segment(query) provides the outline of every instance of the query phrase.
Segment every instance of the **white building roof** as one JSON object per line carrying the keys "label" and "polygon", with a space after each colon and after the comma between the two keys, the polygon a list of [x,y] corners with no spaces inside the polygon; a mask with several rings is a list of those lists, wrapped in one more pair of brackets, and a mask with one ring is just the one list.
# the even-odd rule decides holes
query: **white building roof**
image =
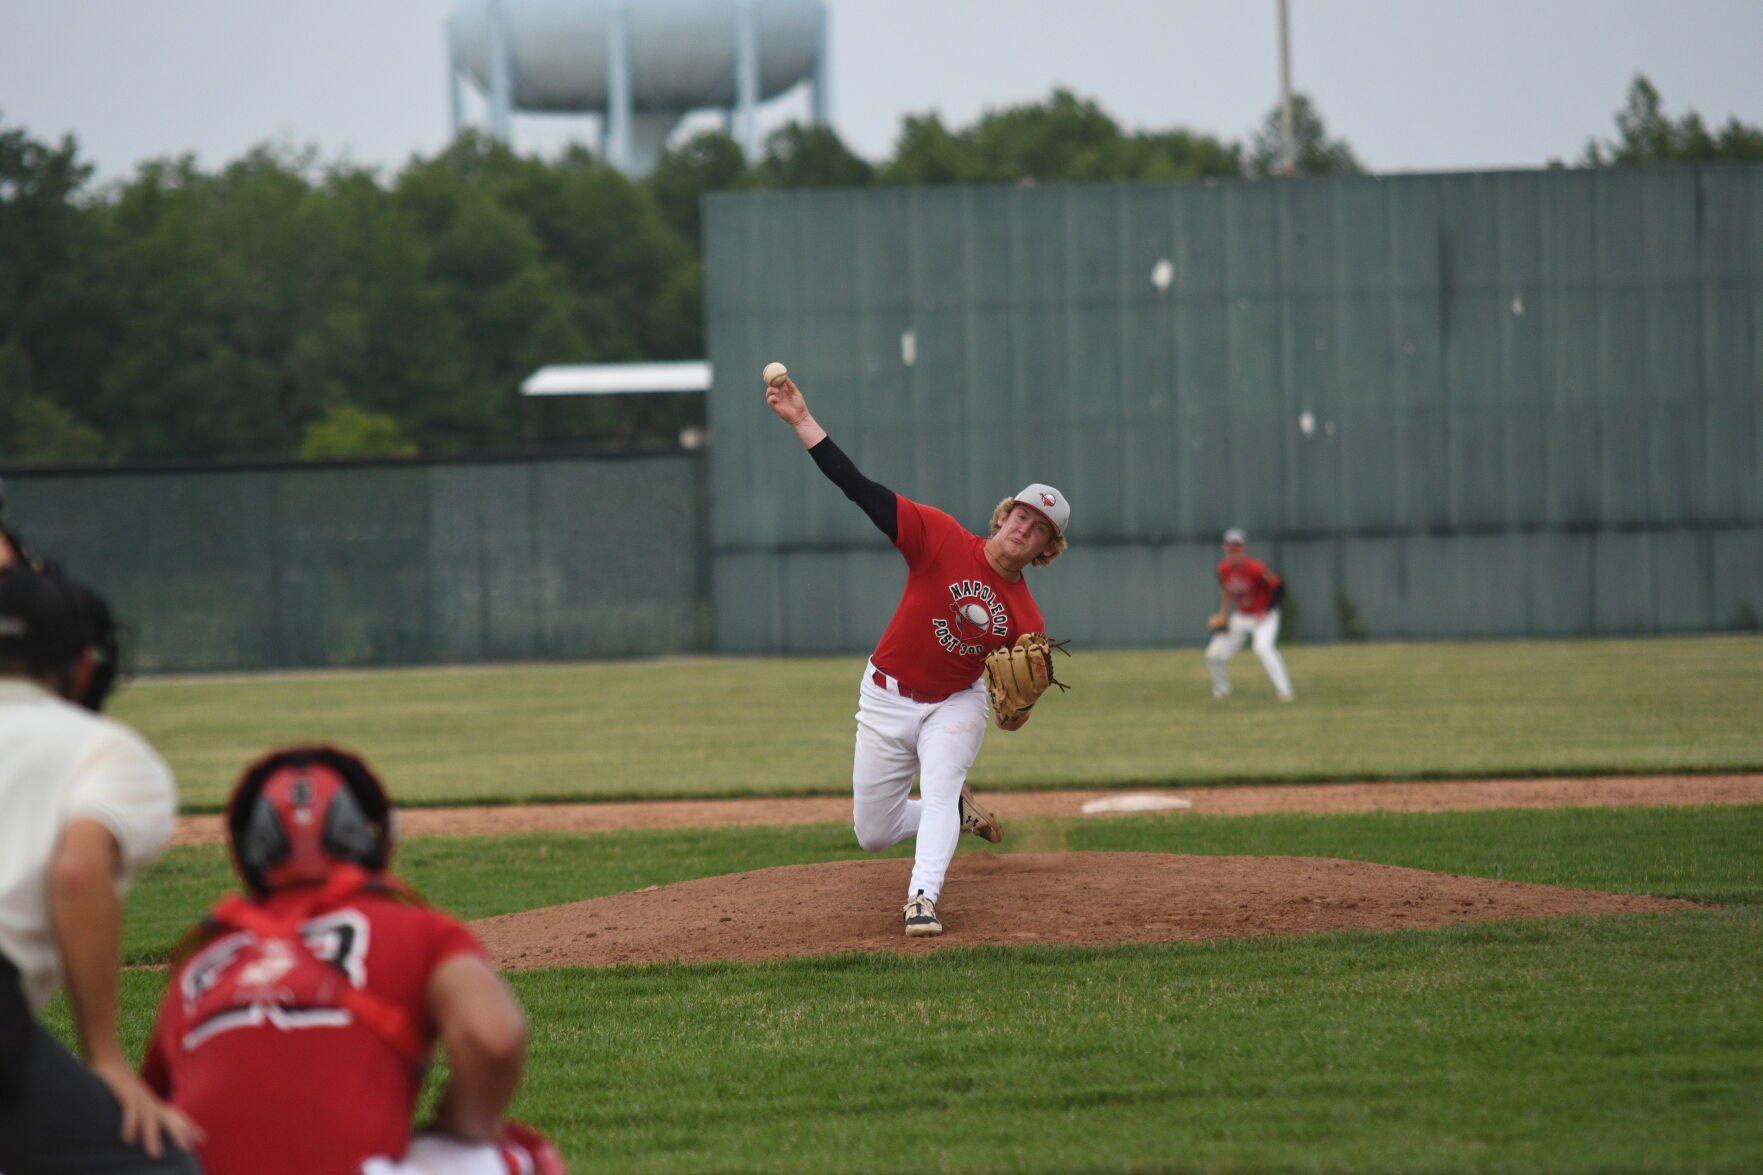
{"label": "white building roof", "polygon": [[708,360],[670,362],[605,364],[553,365],[538,369],[521,384],[521,391],[524,396],[587,395],[672,392],[705,392],[711,385],[712,365]]}

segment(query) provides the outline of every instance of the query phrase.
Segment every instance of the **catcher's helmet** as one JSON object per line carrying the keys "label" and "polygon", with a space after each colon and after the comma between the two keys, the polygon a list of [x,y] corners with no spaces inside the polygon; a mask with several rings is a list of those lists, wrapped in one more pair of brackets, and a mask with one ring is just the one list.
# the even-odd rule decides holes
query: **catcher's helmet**
{"label": "catcher's helmet", "polygon": [[337,864],[353,864],[374,872],[386,868],[393,845],[392,808],[382,783],[361,758],[339,748],[319,745],[290,747],[270,753],[247,768],[236,785],[227,810],[227,829],[235,867],[249,888],[259,896],[288,887],[323,882]]}

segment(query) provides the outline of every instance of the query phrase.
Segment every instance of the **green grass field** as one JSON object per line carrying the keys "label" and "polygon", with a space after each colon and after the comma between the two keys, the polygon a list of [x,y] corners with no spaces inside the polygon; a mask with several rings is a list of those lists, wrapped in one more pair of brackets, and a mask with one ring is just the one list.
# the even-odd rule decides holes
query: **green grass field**
{"label": "green grass field", "polygon": [[[922,957],[843,956],[784,963],[539,971],[512,977],[535,1026],[531,1066],[516,1111],[555,1134],[578,1171],[1758,1171],[1763,1158],[1763,806],[1214,817],[1175,815],[1014,822],[1005,849],[1323,855],[1523,881],[1690,898],[1707,908],[1672,914],[1494,923],[1431,931],[1264,938],[1101,949],[949,950]],[[1075,686],[1018,735],[993,734],[981,759],[986,787],[1763,768],[1763,640],[1753,637],[1580,643],[1298,647],[1290,653],[1301,701],[1278,707],[1253,661],[1239,658],[1239,696],[1215,706],[1195,651],[1093,654],[1072,663]],[[533,667],[137,685],[118,708],[173,758],[193,805],[211,807],[245,759],[284,739],[328,737],[362,748],[409,801],[844,791],[857,665],[843,659]],[[471,918],[770,865],[861,856],[843,824],[789,827],[419,840],[400,846],[397,868],[439,903]],[[127,957],[152,962],[230,881],[223,851],[178,849],[145,874],[128,905]],[[164,974],[138,969],[123,976],[130,1046],[142,1044]]]}
{"label": "green grass field", "polygon": [[[1213,702],[1199,651],[1083,652],[1060,668],[1075,688],[1045,703],[1022,732],[990,734],[973,779],[989,790],[1052,787],[1763,769],[1763,636],[1609,641],[1297,646],[1287,652],[1300,700],[1279,706],[1252,656],[1233,661],[1239,691],[1226,703]],[[245,762],[278,742],[324,738],[357,748],[379,767],[400,801],[410,804],[846,792],[861,657],[827,659],[707,659],[140,682],[120,695],[114,712],[146,733],[177,769],[186,808],[213,811]]]}
{"label": "green grass field", "polygon": [[[1749,1171],[1763,1162],[1763,805],[1738,807],[1240,817],[1173,816],[1022,822],[1019,847],[1336,856],[1503,878],[1693,898],[1712,908],[1680,914],[1499,923],[1444,930],[1096,949],[960,950],[911,959],[850,956],[779,964],[674,966],[520,973],[513,982],[536,1027],[530,1074],[517,1111],[555,1132],[580,1170],[1319,1171]],[[732,870],[857,855],[843,827],[814,827],[413,841],[402,849],[403,871],[441,903],[475,916]],[[151,958],[227,879],[218,848],[180,849],[145,878],[129,907],[133,952]],[[139,970],[125,975],[128,1032],[139,1048],[164,976]]]}

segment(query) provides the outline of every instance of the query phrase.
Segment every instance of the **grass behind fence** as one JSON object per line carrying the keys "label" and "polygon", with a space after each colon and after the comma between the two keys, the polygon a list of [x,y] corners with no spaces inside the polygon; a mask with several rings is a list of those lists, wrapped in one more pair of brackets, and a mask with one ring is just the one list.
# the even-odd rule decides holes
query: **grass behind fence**
{"label": "grass behind fence", "polygon": [[[1020,733],[991,732],[973,775],[987,789],[1259,781],[1737,770],[1763,770],[1763,636],[1676,639],[1297,646],[1287,652],[1300,700],[1280,706],[1252,656],[1233,661],[1240,688],[1227,703],[1212,700],[1199,650],[1084,651],[1059,669],[1075,688],[1046,702]],[[188,807],[214,810],[244,764],[270,746],[296,740],[335,740],[365,752],[404,803],[847,793],[860,657],[798,659],[731,658],[140,682],[120,695],[115,712],[141,729],[173,762]]]}

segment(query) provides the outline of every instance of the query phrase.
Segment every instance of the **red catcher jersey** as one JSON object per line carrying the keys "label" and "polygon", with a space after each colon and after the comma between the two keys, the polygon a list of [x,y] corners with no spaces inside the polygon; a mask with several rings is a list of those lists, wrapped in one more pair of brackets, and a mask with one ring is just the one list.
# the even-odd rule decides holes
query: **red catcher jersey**
{"label": "red catcher jersey", "polygon": [[[177,969],[167,989],[143,1069],[149,1085],[192,1118],[208,1135],[198,1154],[207,1175],[354,1175],[363,1160],[376,1155],[403,1156],[423,1074],[401,1060],[379,1036],[336,1006],[302,1006],[300,983],[287,985],[264,997],[276,977],[244,973],[274,967],[274,956],[242,951],[252,938],[241,930],[218,938]],[[445,914],[385,895],[356,893],[302,922],[302,936],[314,956],[338,969],[353,984],[405,1008],[432,1042],[436,1029],[427,1011],[426,982],[439,963],[461,953],[484,953],[467,928]],[[298,890],[272,895],[264,905],[271,913],[302,896]]]}
{"label": "red catcher jersey", "polygon": [[1248,615],[1259,615],[1268,611],[1271,605],[1273,591],[1280,579],[1262,563],[1254,558],[1246,557],[1239,564],[1233,564],[1229,559],[1221,560],[1216,569],[1221,588],[1231,598],[1235,611]]}
{"label": "red catcher jersey", "polygon": [[983,552],[985,539],[966,530],[946,512],[898,496],[896,537],[895,544],[908,563],[908,577],[899,603],[871,658],[876,666],[913,691],[928,694],[950,694],[971,686],[981,675],[986,654],[1028,632],[1044,631],[1044,620],[1023,579],[1010,583],[990,565]]}

